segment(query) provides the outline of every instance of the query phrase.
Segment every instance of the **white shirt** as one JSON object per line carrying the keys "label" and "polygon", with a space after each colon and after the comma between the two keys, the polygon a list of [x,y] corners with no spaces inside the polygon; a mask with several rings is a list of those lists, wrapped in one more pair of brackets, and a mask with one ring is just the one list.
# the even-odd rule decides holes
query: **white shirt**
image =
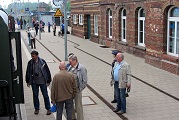
{"label": "white shirt", "polygon": [[36,34],[34,30],[32,30],[34,29],[30,30],[30,39],[34,39],[36,36]]}

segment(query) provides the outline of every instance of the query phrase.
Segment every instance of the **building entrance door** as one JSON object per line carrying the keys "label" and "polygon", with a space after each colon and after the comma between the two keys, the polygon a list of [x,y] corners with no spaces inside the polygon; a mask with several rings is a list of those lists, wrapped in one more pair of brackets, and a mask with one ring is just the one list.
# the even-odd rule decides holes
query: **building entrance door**
{"label": "building entrance door", "polygon": [[91,37],[91,27],[90,14],[86,15],[85,16],[86,21],[85,30],[85,39],[90,39]]}

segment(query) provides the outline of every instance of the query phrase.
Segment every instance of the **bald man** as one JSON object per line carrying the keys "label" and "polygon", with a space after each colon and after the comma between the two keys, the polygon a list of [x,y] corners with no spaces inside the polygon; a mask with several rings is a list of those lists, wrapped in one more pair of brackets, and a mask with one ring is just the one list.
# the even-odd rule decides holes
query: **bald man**
{"label": "bald man", "polygon": [[64,61],[61,61],[59,67],[60,71],[54,76],[51,89],[51,97],[52,103],[57,105],[57,120],[62,120],[63,107],[65,103],[65,107],[67,116],[67,120],[72,120],[72,113],[73,103],[73,99],[75,96],[77,87],[76,85],[76,81],[74,75],[66,70],[66,66]]}
{"label": "bald man", "polygon": [[126,113],[126,98],[125,91],[126,93],[126,88],[129,89],[130,89],[131,85],[131,74],[130,65],[126,62],[124,60],[124,55],[122,53],[118,53],[116,56],[117,63],[115,65],[112,72],[114,82],[114,86],[117,100],[117,107],[112,111],[119,113],[117,114],[121,114]]}

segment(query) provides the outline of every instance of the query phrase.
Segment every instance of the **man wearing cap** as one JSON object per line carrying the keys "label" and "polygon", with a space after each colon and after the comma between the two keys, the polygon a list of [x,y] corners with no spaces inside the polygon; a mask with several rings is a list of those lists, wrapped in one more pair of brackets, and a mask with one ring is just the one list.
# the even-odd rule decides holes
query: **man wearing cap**
{"label": "man wearing cap", "polygon": [[[116,55],[120,52],[117,50],[113,50],[112,52],[114,59],[112,63],[112,71],[114,67],[116,62],[118,61],[115,59]],[[116,103],[117,101],[116,97],[115,86],[114,88],[114,100],[111,101],[111,103]],[[112,87],[114,84],[112,80],[110,84],[111,84]],[[113,79],[112,72],[111,73],[111,79]]]}

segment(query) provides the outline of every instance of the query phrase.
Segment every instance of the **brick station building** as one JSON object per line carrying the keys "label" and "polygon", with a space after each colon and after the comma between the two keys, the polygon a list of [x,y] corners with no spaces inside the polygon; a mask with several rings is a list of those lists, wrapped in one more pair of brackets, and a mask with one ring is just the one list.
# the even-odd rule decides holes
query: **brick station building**
{"label": "brick station building", "polygon": [[71,20],[72,30],[72,34],[85,39],[89,39],[94,42],[126,52],[144,58],[146,63],[150,64],[154,66],[179,75],[179,0],[77,0],[71,0],[71,14],[72,18]]}

